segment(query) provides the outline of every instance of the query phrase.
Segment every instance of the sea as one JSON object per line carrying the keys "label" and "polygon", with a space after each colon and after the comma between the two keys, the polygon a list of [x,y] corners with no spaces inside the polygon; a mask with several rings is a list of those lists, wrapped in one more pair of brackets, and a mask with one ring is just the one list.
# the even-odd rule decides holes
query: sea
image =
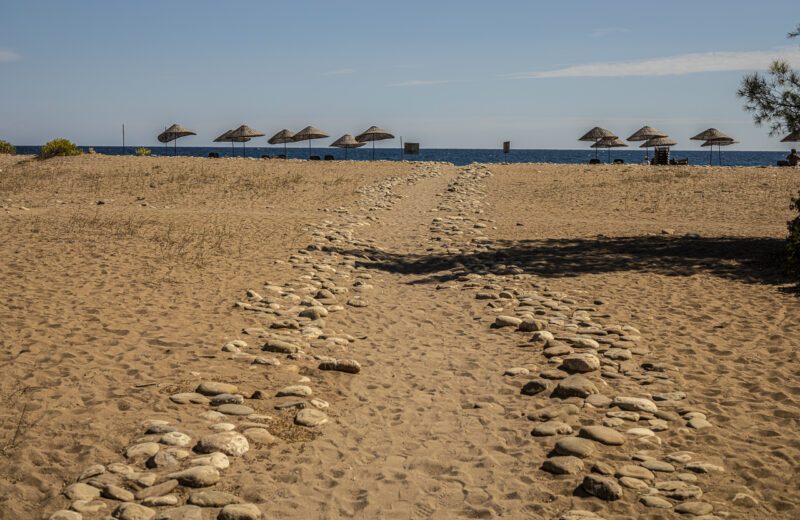
{"label": "sea", "polygon": [[[513,149],[507,154],[498,149],[421,148],[418,154],[413,155],[403,154],[399,148],[374,148],[374,160],[401,161],[399,160],[449,162],[458,166],[474,163],[537,163],[586,164],[595,157],[595,151],[583,149],[570,150],[560,149]],[[713,165],[734,166],[775,166],[778,160],[784,160],[789,151],[744,151],[723,149],[721,154],[715,149],[712,157],[708,150],[671,150],[671,158],[688,159],[690,165],[708,165],[711,159]],[[239,144],[232,150],[230,146],[212,147],[174,147],[148,146],[153,155],[208,157],[209,153],[218,153],[220,157],[243,157],[260,158],[267,156],[274,158],[284,153],[283,146],[265,147],[247,147],[243,150]],[[285,149],[289,159],[308,159],[310,155],[322,157],[328,155],[333,156],[335,160],[345,160],[345,150],[337,148],[312,148],[290,145]],[[632,150],[613,150],[609,156],[606,150],[601,150],[597,156],[602,163],[621,158],[625,163],[641,163],[645,156],[645,150]],[[96,153],[110,155],[134,155],[138,146],[93,146]],[[347,149],[347,159],[362,161],[372,160],[373,148]],[[17,146],[17,154],[38,154],[39,146]],[[90,146],[79,146],[84,152],[88,152]]]}

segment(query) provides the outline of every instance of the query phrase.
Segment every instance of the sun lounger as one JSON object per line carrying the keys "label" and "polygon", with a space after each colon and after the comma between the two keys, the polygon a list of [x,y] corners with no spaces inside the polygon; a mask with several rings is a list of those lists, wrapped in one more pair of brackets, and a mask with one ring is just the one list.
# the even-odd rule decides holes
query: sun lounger
{"label": "sun lounger", "polygon": [[589,164],[600,164],[600,160],[598,159],[590,159]]}
{"label": "sun lounger", "polygon": [[215,152],[210,152],[208,155],[209,158],[219,158],[219,153]]}
{"label": "sun lounger", "polygon": [[321,160],[319,156],[311,156],[310,159],[312,161],[317,161]]}
{"label": "sun lounger", "polygon": [[271,156],[269,155],[262,155],[261,158],[264,159],[271,159]]}
{"label": "sun lounger", "polygon": [[324,158],[324,160],[328,161],[332,161],[334,160],[334,156],[332,155],[325,155]]}

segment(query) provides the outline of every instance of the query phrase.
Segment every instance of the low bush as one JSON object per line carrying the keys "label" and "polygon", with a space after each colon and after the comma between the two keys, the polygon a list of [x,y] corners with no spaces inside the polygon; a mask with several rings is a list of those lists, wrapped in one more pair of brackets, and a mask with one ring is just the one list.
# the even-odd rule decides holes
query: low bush
{"label": "low bush", "polygon": [[[790,274],[800,278],[800,214],[792,220],[787,223],[789,234],[786,245],[787,261],[787,267]],[[798,193],[798,198],[793,198],[790,205],[790,209],[796,210],[800,213],[800,193]]]}
{"label": "low bush", "polygon": [[39,159],[45,159],[57,156],[67,156],[80,155],[82,152],[75,144],[66,139],[55,139],[45,144],[41,149],[39,155]]}
{"label": "low bush", "polygon": [[138,156],[148,156],[151,154],[151,150],[143,147],[142,147],[135,149],[135,154]]}
{"label": "low bush", "polygon": [[6,141],[0,140],[0,154],[9,154],[14,155],[16,152],[16,148]]}

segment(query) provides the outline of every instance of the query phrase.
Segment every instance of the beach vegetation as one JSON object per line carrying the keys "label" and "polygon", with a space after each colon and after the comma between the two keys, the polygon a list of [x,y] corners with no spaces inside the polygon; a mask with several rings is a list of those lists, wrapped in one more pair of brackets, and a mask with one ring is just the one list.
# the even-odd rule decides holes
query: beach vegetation
{"label": "beach vegetation", "polygon": [[0,140],[0,154],[9,154],[14,155],[16,152],[16,148],[8,142],[6,141]]}
{"label": "beach vegetation", "polygon": [[798,211],[798,215],[787,223],[788,227],[789,235],[787,239],[786,249],[787,257],[787,267],[790,274],[800,278],[800,193],[798,193],[798,197],[791,200],[790,209]]}
{"label": "beach vegetation", "polygon": [[139,156],[148,156],[152,153],[151,149],[140,147],[135,150],[136,155]]}
{"label": "beach vegetation", "polygon": [[41,149],[39,155],[39,159],[45,159],[57,156],[71,156],[80,155],[82,152],[75,144],[66,139],[55,139],[45,144]]}
{"label": "beach vegetation", "polygon": [[[800,130],[800,72],[793,70],[788,62],[781,60],[774,60],[766,72],[745,75],[737,92],[738,96],[744,98],[745,102],[744,108],[752,113],[755,124],[759,126],[766,125],[769,129],[769,135],[774,136]],[[794,38],[800,36],[800,23],[797,28],[788,34],[787,38]]]}

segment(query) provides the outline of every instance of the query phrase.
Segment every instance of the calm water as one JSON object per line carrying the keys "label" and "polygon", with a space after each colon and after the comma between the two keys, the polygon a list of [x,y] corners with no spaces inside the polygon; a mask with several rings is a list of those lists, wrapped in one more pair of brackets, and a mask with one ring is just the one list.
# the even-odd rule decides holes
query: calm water
{"label": "calm water", "polygon": [[[409,160],[450,162],[456,165],[466,165],[474,162],[489,163],[509,162],[516,163],[548,163],[585,164],[596,155],[593,150],[549,150],[545,149],[513,150],[508,154],[503,154],[501,150],[491,149],[421,149],[419,155],[406,155],[405,159]],[[759,152],[722,150],[722,164],[726,166],[752,166],[775,165],[778,160],[783,160],[789,151]],[[177,154],[183,156],[207,157],[210,152],[217,152],[222,157],[230,157],[232,153],[230,146],[214,147],[177,147]],[[709,150],[673,150],[670,156],[674,158],[688,158],[691,165],[707,165],[709,161]],[[644,159],[645,151],[638,150],[628,150],[612,151],[611,158],[621,158],[627,163],[639,163]],[[259,158],[263,155],[276,156],[283,153],[283,147],[246,147],[246,156]],[[375,160],[401,160],[401,151],[397,148],[375,148]],[[319,156],[332,155],[337,161],[345,158],[344,150],[336,148],[312,148],[310,154]],[[370,160],[372,156],[372,149],[368,147],[347,150],[347,158],[354,160]],[[309,155],[309,149],[300,145],[288,145],[287,150],[288,158],[307,159]],[[94,146],[95,152],[110,155],[120,155],[124,152],[122,146]],[[40,147],[29,146],[17,146],[17,154],[37,154]],[[164,147],[149,147],[154,155],[173,155],[174,151],[172,147],[165,151]],[[607,152],[603,149],[599,154],[600,161],[605,162],[609,159]],[[719,156],[716,148],[713,154],[713,165],[719,164]],[[238,144],[235,149],[235,156],[242,157],[242,147]],[[124,148],[127,154],[132,155],[137,147],[133,146]],[[85,153],[89,148],[81,146]]]}

